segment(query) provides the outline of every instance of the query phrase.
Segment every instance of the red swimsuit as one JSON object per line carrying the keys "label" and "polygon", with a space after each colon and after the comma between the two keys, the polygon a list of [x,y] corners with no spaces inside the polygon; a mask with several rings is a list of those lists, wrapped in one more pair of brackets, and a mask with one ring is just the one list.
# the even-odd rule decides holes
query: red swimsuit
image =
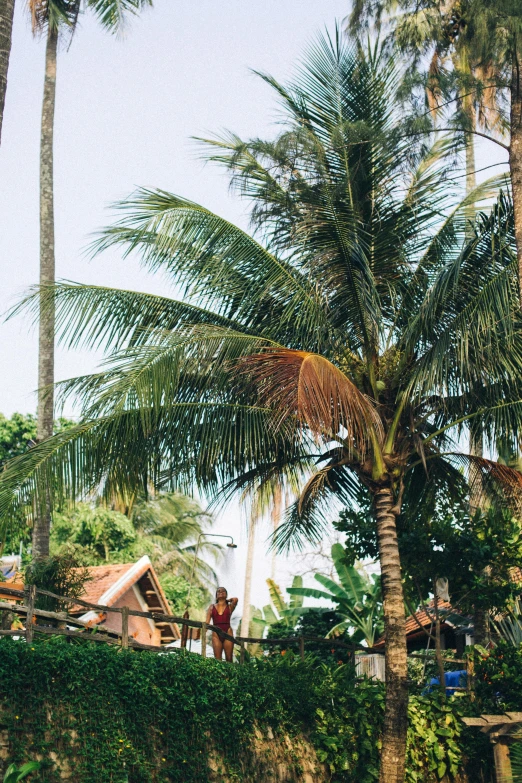
{"label": "red swimsuit", "polygon": [[215,605],[212,606],[212,611],[211,616],[213,624],[222,630],[227,633],[230,627],[230,623],[231,613],[228,604],[227,604],[222,614],[220,615],[217,610]]}

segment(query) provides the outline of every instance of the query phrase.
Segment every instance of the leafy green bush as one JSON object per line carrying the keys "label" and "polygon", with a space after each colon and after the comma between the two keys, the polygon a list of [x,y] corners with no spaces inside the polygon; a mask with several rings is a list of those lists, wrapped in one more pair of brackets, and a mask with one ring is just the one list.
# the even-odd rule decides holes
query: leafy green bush
{"label": "leafy green bush", "polygon": [[[182,615],[186,607],[186,602],[189,585],[188,579],[183,576],[166,572],[160,576],[159,580],[172,609],[175,615]],[[190,595],[191,616],[194,616],[194,610],[200,610],[207,609],[211,601],[211,593],[203,587],[197,585],[192,587]]]}
{"label": "leafy green bush", "polygon": [[94,507],[86,503],[80,503],[67,513],[57,513],[53,514],[52,539],[52,544],[58,551],[65,546],[76,545],[80,548],[89,565],[97,564],[101,561],[110,562],[112,552],[124,550],[133,544],[136,538],[136,532],[132,523],[126,515],[102,506]]}
{"label": "leafy green bush", "polygon": [[[75,554],[67,551],[62,554],[31,561],[25,569],[25,585],[34,585],[38,588],[52,592],[56,594],[73,598],[81,597],[84,591],[84,585],[90,578],[88,570]],[[70,608],[70,604],[48,596],[38,595],[36,602],[36,606],[41,609],[49,611],[62,611]]]}
{"label": "leafy green bush", "polygon": [[28,762],[19,768],[17,768],[15,764],[11,764],[7,769],[3,779],[3,783],[18,783],[32,773],[40,768],[40,764],[37,762]]}
{"label": "leafy green bush", "polygon": [[475,691],[483,712],[489,713],[509,710],[518,711],[522,704],[522,647],[515,647],[505,642],[501,642],[489,652],[480,648],[475,648],[474,658],[475,672]]}
{"label": "leafy green bush", "polygon": [[[42,754],[42,768],[35,774],[34,783],[58,783],[59,777],[50,752],[56,755],[59,764],[74,764],[74,783],[100,783],[100,768],[107,783],[150,783],[208,783],[210,755],[218,748],[231,779],[245,782],[254,779],[248,766],[255,727],[275,735],[305,733],[315,745],[319,758],[330,768],[332,783],[372,783],[378,779],[379,743],[385,694],[381,683],[356,682],[352,666],[320,666],[312,657],[303,662],[293,653],[251,661],[246,666],[229,665],[180,652],[164,655],[68,641],[58,637],[31,644],[10,639],[0,640],[0,716],[9,738],[10,762],[19,764]],[[438,781],[443,771],[453,773],[462,763],[459,724],[454,700],[442,704],[437,697],[411,697],[408,742],[408,783]]]}

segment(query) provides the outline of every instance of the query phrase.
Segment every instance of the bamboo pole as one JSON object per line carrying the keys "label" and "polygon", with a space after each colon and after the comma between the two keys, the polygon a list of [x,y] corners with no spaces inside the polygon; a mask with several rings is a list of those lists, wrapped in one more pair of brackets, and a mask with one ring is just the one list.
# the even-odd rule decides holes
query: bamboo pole
{"label": "bamboo pole", "polygon": [[25,635],[28,644],[32,643],[33,639],[33,628],[34,608],[36,593],[36,585],[30,585],[27,589],[27,595],[26,602],[27,606],[26,623]]}
{"label": "bamboo pole", "polygon": [[128,649],[129,643],[129,607],[125,606],[122,609],[122,624],[121,645],[122,649]]}
{"label": "bamboo pole", "polygon": [[206,645],[207,629],[207,625],[206,623],[202,623],[201,632],[201,656],[206,659]]}

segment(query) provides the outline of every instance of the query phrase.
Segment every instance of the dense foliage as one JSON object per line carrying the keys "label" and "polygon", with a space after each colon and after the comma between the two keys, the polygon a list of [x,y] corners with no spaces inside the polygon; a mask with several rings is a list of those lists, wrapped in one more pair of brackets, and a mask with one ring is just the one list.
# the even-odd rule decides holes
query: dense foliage
{"label": "dense foliage", "polygon": [[[120,651],[106,645],[70,644],[61,637],[28,645],[8,639],[0,642],[0,667],[1,719],[10,740],[10,761],[19,764],[43,754],[42,770],[34,776],[35,783],[55,783],[58,779],[55,762],[73,768],[75,783],[99,783],[102,768],[105,783],[137,783],[209,783],[209,757],[218,749],[231,780],[252,781],[248,767],[253,735],[256,727],[266,734],[270,727],[276,739],[283,733],[306,733],[315,745],[319,758],[329,766],[334,783],[374,783],[378,773],[379,736],[384,708],[383,686],[365,681],[356,685],[351,666],[322,666],[310,659],[303,663],[291,654],[230,666],[179,652],[168,655]],[[408,783],[438,781],[446,771],[453,774],[462,764],[461,727],[455,702],[440,703],[437,697],[412,697],[409,705],[410,725],[408,740]],[[297,757],[288,763],[300,764]]]}
{"label": "dense foliage", "polygon": [[522,646],[516,647],[505,642],[500,642],[496,647],[489,651],[475,651],[475,685],[477,696],[483,706],[486,713],[501,713],[507,710],[519,711],[522,704]]}
{"label": "dense foliage", "polygon": [[[397,530],[409,606],[416,607],[420,599],[425,600],[433,593],[434,580],[440,577],[448,578],[452,606],[465,614],[478,607],[487,611],[503,611],[511,605],[521,587],[512,577],[513,569],[522,563],[522,536],[519,522],[511,513],[492,503],[487,510],[470,513],[469,498],[463,486],[451,498],[437,491],[436,482],[431,492],[422,487],[412,486],[406,482],[401,513],[397,520]],[[341,512],[334,527],[345,534],[345,562],[350,565],[357,559],[373,558],[377,557],[377,543],[368,493],[361,491],[359,495],[359,509],[347,508]]]}

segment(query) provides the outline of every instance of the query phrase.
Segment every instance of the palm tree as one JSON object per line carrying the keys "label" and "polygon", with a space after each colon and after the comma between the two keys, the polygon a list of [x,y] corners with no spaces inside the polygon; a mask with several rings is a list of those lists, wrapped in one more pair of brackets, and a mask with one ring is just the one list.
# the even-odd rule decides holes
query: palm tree
{"label": "palm tree", "polygon": [[[45,71],[41,126],[40,167],[40,284],[44,286],[55,282],[54,184],[54,120],[56,96],[57,55],[59,39],[65,35],[71,36],[74,32],[82,5],[81,0],[29,0],[28,4],[34,35],[46,33]],[[55,311],[49,302],[45,310],[41,309],[39,323],[38,394],[37,437],[39,442],[53,435],[54,412],[54,396],[53,392],[54,372]],[[86,0],[86,4],[96,15],[104,27],[113,32],[120,30],[128,12],[135,13],[143,6],[152,4],[152,0]],[[50,508],[46,507],[35,515],[33,529],[33,554],[36,558],[49,556]]]}
{"label": "palm tree", "polygon": [[380,560],[386,641],[386,696],[381,759],[381,783],[397,783],[404,780],[408,693],[404,601],[397,529],[405,478],[422,488],[434,486],[448,494],[462,481],[461,464],[473,462],[487,479],[502,482],[506,499],[518,497],[522,476],[512,468],[459,452],[459,428],[474,418],[480,420],[486,437],[519,438],[522,410],[520,387],[522,352],[512,205],[505,195],[479,217],[472,242],[464,243],[468,205],[497,194],[500,181],[485,183],[459,202],[444,178],[444,141],[417,153],[403,133],[396,94],[399,78],[394,62],[377,49],[363,53],[336,36],[320,38],[303,60],[295,83],[287,87],[266,76],[281,102],[284,128],[276,140],[244,142],[232,135],[212,141],[211,155],[231,170],[234,183],[253,205],[252,218],[258,240],[200,205],[166,192],[143,190],[123,204],[122,220],[99,237],[98,250],[113,245],[138,253],[149,270],[161,268],[185,289],[185,301],[127,291],[65,283],[40,289],[28,301],[55,304],[58,328],[69,345],[105,346],[111,355],[99,373],[62,383],[60,395],[74,394],[83,405],[83,420],[8,463],[0,478],[0,519],[5,525],[19,507],[99,491],[109,498],[146,486],[200,490],[225,500],[234,493],[301,486],[302,491],[278,528],[274,544],[280,548],[320,540],[335,503],[352,504],[362,484],[371,495]]}
{"label": "palm tree", "polygon": [[[170,572],[188,579],[192,574],[198,538],[205,533],[204,529],[211,521],[211,516],[194,500],[179,493],[163,493],[151,498],[142,498],[135,503],[130,514],[130,519],[138,535],[137,545],[146,545],[158,574]],[[216,542],[202,540],[197,548],[199,553],[195,562],[194,577],[198,586],[208,586],[216,583],[216,574],[206,560],[210,557],[216,559],[223,550]]]}
{"label": "palm tree", "polygon": [[[293,585],[286,591],[293,597],[308,597],[327,600],[337,605],[336,610],[344,619],[330,630],[328,636],[334,636],[338,633],[347,629],[355,629],[353,640],[357,642],[364,640],[369,647],[373,647],[377,637],[382,633],[382,606],[380,580],[378,576],[369,577],[362,567],[347,566],[344,562],[346,552],[341,544],[333,544],[332,549],[332,558],[338,577],[338,582],[322,574],[315,574],[315,579],[324,589],[311,588]],[[300,614],[308,610],[299,609]]]}
{"label": "palm tree", "polygon": [[15,0],[0,0],[0,140],[2,128],[6,89],[7,87],[7,78],[12,38],[12,31],[14,15]]}
{"label": "palm tree", "polygon": [[[477,101],[485,127],[479,130],[470,123],[469,111],[464,110],[456,123],[467,134],[476,134],[488,138],[508,152],[513,195],[515,235],[519,262],[519,285],[522,296],[522,62],[520,54],[522,47],[522,5],[516,0],[468,0],[461,2],[446,0],[356,0],[350,16],[351,32],[364,30],[370,19],[375,20],[380,28],[384,16],[392,24],[392,35],[402,52],[412,54],[416,63],[432,45],[449,55],[457,64],[452,85],[469,104]],[[509,143],[504,143],[494,133],[495,129],[510,133]]]}

